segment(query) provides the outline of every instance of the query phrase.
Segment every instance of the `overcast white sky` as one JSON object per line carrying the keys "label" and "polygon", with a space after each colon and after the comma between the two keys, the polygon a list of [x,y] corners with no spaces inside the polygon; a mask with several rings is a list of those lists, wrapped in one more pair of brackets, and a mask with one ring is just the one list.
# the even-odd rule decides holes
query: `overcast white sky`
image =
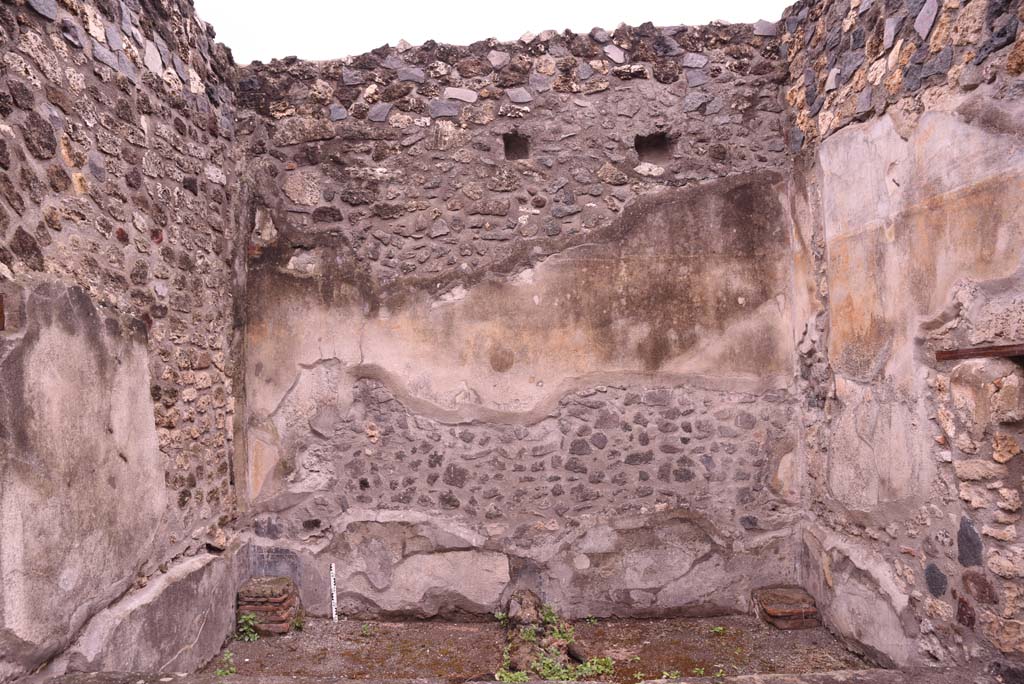
{"label": "overcast white sky", "polygon": [[238,64],[293,55],[314,61],[360,54],[387,43],[393,45],[403,38],[415,45],[430,40],[462,45],[491,37],[512,41],[528,31],[535,33],[548,29],[586,31],[595,26],[611,29],[624,22],[635,26],[649,20],[659,26],[683,24],[696,25],[715,20],[751,23],[760,19],[777,20],[791,0],[421,0],[194,0],[199,16],[214,25],[219,41],[231,47]]}

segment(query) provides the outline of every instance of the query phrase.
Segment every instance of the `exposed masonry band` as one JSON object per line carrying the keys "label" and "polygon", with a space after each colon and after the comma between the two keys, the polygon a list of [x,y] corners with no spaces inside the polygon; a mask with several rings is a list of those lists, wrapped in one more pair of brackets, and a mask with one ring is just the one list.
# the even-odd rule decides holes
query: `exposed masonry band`
{"label": "exposed masonry band", "polygon": [[699,614],[749,610],[751,590],[774,583],[801,583],[815,596],[824,621],[852,647],[887,665],[1019,663],[1024,654],[1024,548],[1019,535],[1024,410],[1020,367],[1004,359],[936,363],[935,349],[1022,340],[1024,57],[1019,0],[873,0],[796,3],[778,23],[548,32],[509,43],[399,45],[328,63],[288,59],[239,67],[184,0],[7,0],[1,5],[0,146],[0,518],[0,681],[69,670],[192,671],[214,655],[233,623],[233,592],[251,574],[289,575],[313,614],[329,615],[328,571],[334,563],[343,614],[424,617],[492,613],[517,588],[531,588],[569,616]]}

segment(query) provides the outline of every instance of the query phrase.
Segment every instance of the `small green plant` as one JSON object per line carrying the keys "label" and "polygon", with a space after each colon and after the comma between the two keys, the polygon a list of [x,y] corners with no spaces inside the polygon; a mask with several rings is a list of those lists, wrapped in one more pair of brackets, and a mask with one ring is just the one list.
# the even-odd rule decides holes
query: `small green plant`
{"label": "small green plant", "polygon": [[519,635],[522,640],[531,643],[535,642],[537,639],[537,634],[536,627],[532,625],[526,625],[520,629]]}
{"label": "small green plant", "polygon": [[646,676],[643,672],[636,672],[633,677],[635,681],[639,682],[644,680]]}
{"label": "small green plant", "polygon": [[727,633],[727,628],[723,626],[716,626],[711,628],[711,633],[716,636],[721,636]]}
{"label": "small green plant", "polygon": [[598,624],[598,618],[594,616],[588,616],[585,620],[586,624],[594,625]]}
{"label": "small green plant", "polygon": [[680,671],[676,670],[669,671],[663,671],[661,677],[663,679],[678,679],[682,676]]}
{"label": "small green plant", "polygon": [[574,668],[570,665],[563,665],[559,658],[559,651],[555,648],[544,652],[533,661],[531,668],[541,679],[563,681],[571,681],[577,679],[574,672]]}
{"label": "small green plant", "polygon": [[541,615],[542,622],[547,625],[552,625],[558,623],[558,617],[553,607],[547,604],[542,606]]}
{"label": "small green plant", "polygon": [[637,655],[633,655],[627,659],[627,662],[633,663],[638,662],[640,662],[641,658],[641,656]]}
{"label": "small green plant", "polygon": [[725,678],[726,674],[725,670],[720,668],[713,675],[716,679],[720,679]]}
{"label": "small green plant", "polygon": [[294,630],[299,631],[304,631],[305,621],[304,616],[300,613],[293,619],[291,625]]}
{"label": "small green plant", "polygon": [[[519,683],[536,679],[554,681],[576,681],[584,679],[593,679],[614,674],[614,660],[609,657],[595,657],[579,665],[563,664],[559,648],[555,646],[542,650],[529,667],[537,677],[531,677],[529,672],[512,671],[510,657],[511,646],[507,645],[503,651],[502,664],[494,676],[498,682]],[[638,682],[643,678],[642,674],[637,680]]]}
{"label": "small green plant", "polygon": [[363,637],[368,638],[373,637],[375,633],[374,627],[368,623],[363,623],[360,628],[360,632]]}
{"label": "small green plant", "polygon": [[612,675],[614,672],[614,660],[609,657],[595,657],[576,667],[574,673],[577,679],[587,679],[594,678],[606,675]]}
{"label": "small green plant", "polygon": [[245,613],[239,616],[236,635],[236,640],[247,642],[256,642],[259,638],[259,634],[257,630],[258,620],[257,616],[253,613]]}
{"label": "small green plant", "polygon": [[705,675],[705,668],[701,667],[694,667],[691,672],[694,676],[699,676],[701,677]]}
{"label": "small green plant", "polygon": [[226,651],[222,654],[220,665],[215,671],[215,675],[218,677],[224,677],[236,674],[237,670],[233,662],[233,653],[230,651]]}
{"label": "small green plant", "polygon": [[501,667],[497,671],[495,675],[495,679],[500,682],[510,683],[519,683],[529,681],[529,673],[511,670],[510,653],[510,646],[508,645],[504,648]]}
{"label": "small green plant", "polygon": [[495,618],[502,627],[507,628],[509,624],[509,618],[507,614],[501,611],[498,611],[493,614]]}
{"label": "small green plant", "polygon": [[569,623],[559,623],[554,626],[551,631],[551,635],[556,639],[563,641],[567,644],[571,644],[575,641],[574,628]]}

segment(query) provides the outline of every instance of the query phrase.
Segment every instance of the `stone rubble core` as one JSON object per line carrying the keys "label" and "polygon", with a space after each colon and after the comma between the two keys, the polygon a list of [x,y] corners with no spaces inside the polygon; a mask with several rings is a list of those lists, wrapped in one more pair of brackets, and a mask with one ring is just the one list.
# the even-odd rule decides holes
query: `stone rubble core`
{"label": "stone rubble core", "polygon": [[341,614],[370,617],[481,617],[528,589],[567,617],[710,615],[754,610],[753,591],[795,585],[811,595],[819,619],[851,648],[888,667],[954,666],[1014,674],[1024,658],[1024,543],[1020,540],[1024,369],[1005,358],[936,362],[936,350],[1024,341],[1021,258],[1024,253],[1024,47],[1021,0],[801,0],[775,24],[597,28],[586,34],[546,31],[511,42],[383,47],[366,54],[317,64],[292,58],[239,67],[186,0],[4,0],[0,27],[0,682],[74,671],[192,672],[212,657],[235,626],[237,590],[252,577],[288,577],[310,615],[329,615],[329,567],[335,563]]}
{"label": "stone rubble core", "polygon": [[517,590],[510,598],[506,608],[508,623],[511,627],[508,631],[502,666],[506,671],[526,673],[532,679],[544,679],[535,671],[539,661],[545,661],[549,667],[554,666],[571,673],[573,668],[583,664],[593,657],[586,644],[571,636],[571,630],[559,635],[558,629],[569,630],[558,615],[549,607],[546,615],[540,598],[530,590]]}

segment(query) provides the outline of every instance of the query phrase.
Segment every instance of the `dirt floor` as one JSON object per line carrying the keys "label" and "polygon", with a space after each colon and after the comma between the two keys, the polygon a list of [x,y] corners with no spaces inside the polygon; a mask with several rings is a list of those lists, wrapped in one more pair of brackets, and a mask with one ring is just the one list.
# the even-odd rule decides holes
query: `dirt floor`
{"label": "dirt floor", "polygon": [[589,656],[611,656],[615,662],[614,681],[627,684],[646,679],[773,673],[803,673],[867,668],[868,664],[845,649],[823,628],[788,631],[778,630],[751,616],[730,616],[721,618],[698,619],[612,620],[574,624],[577,641],[585,645]]}
{"label": "dirt floor", "polygon": [[[227,645],[239,677],[265,675],[311,677],[318,676],[358,679],[391,679],[436,678],[457,682],[483,678],[491,680],[501,661],[505,630],[496,623],[454,623],[435,621],[409,622],[373,622],[312,620],[306,622],[303,630],[278,637],[264,637],[253,643],[235,641]],[[221,666],[224,658],[217,658],[202,672],[212,674]]]}
{"label": "dirt floor", "polygon": [[[326,676],[353,679],[388,679],[429,678],[455,682],[492,680],[501,663],[506,631],[496,623],[401,622],[397,623],[308,620],[303,631],[280,637],[267,637],[251,643],[235,641],[227,646],[238,674],[229,679],[263,676],[305,677]],[[748,615],[706,619],[602,620],[573,622],[576,639],[588,657],[612,657],[616,672],[605,680],[629,684],[645,679],[766,673],[802,673],[865,668],[868,664],[843,649],[823,628],[781,632]],[[203,671],[212,675],[224,662],[219,657]]]}

